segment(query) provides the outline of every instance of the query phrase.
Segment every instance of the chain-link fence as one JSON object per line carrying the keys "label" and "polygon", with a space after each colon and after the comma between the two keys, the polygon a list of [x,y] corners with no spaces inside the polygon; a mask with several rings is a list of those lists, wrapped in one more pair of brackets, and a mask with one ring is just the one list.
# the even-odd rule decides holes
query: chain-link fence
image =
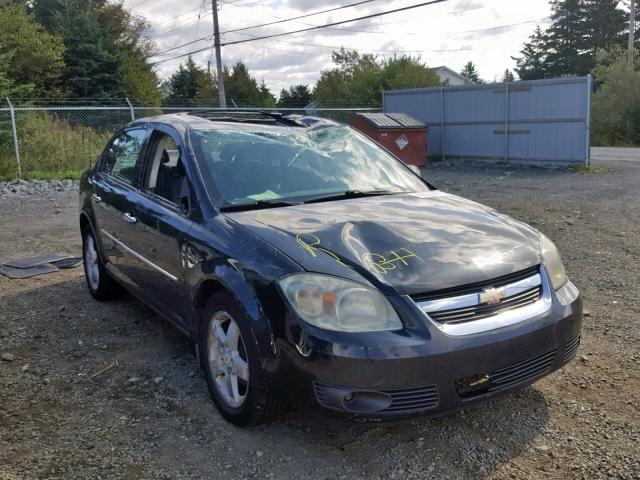
{"label": "chain-link fence", "polygon": [[[61,105],[41,107],[29,106],[15,106],[7,99],[7,107],[0,109],[0,179],[25,178],[55,179],[66,178],[77,178],[81,172],[94,162],[113,133],[119,128],[134,119],[166,113],[185,111],[211,110],[216,108],[190,107],[145,107],[131,106],[127,101],[127,106],[93,106]],[[316,108],[312,115],[328,118],[350,124],[356,112],[378,110],[371,108]],[[284,113],[310,113],[299,109],[258,109],[242,108],[241,110],[268,110]]]}

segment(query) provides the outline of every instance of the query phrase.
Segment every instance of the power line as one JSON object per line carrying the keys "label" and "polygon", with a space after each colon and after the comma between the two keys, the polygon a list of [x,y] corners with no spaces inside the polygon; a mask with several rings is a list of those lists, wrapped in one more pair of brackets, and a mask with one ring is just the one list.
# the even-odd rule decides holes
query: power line
{"label": "power line", "polygon": [[312,13],[297,16],[278,20],[278,21],[234,29],[221,32],[221,34],[232,33],[252,29],[283,23],[299,19],[317,15],[330,12],[352,7],[368,3],[370,3],[377,0],[365,0],[341,6],[323,10]]}
{"label": "power line", "polygon": [[229,0],[220,0],[221,3],[226,4],[232,7],[248,7],[256,5],[262,3],[267,0],[258,0],[253,2],[241,4],[239,4],[236,2]]}
{"label": "power line", "polygon": [[[452,49],[441,49],[419,50],[411,50],[395,49],[391,50],[387,49],[368,49],[352,47],[349,47],[348,50],[353,50],[365,52],[386,53],[420,53],[443,52],[455,52],[472,50],[472,48],[467,47]],[[322,48],[336,50],[343,48],[343,46],[338,46],[326,45],[303,42],[295,42],[283,40],[275,40],[275,41],[292,45],[316,48]],[[239,33],[239,35],[255,38],[255,36],[244,33]],[[303,53],[291,50],[290,53]],[[313,54],[308,54],[311,56],[316,56]],[[261,49],[265,47],[257,47]],[[285,49],[280,51],[286,51]]]}
{"label": "power line", "polygon": [[[342,6],[332,8],[312,13],[289,18],[284,19],[280,19],[276,21],[248,27],[244,27],[220,32],[220,35],[237,32],[286,22],[330,12],[338,10],[352,7],[367,3],[370,3],[377,0],[365,0]],[[172,51],[176,50],[182,47],[190,45],[194,43],[198,43],[200,41],[207,40],[210,38],[202,38],[195,41],[182,44],[176,46],[148,56],[147,58],[151,58]],[[346,31],[350,31],[358,33],[384,33],[382,32],[372,32],[357,30],[344,29]],[[302,23],[305,25],[312,27],[316,27],[317,25]],[[240,7],[248,6],[250,4],[234,5]],[[343,30],[341,29],[334,29],[337,30]]]}
{"label": "power line", "polygon": [[[366,52],[387,53],[401,52],[406,53],[448,52],[453,52],[475,50],[471,48],[449,49],[415,50],[393,50],[391,51],[383,49],[366,49],[349,47],[349,50],[354,50]],[[442,35],[447,37],[462,34],[482,32],[496,30],[533,23],[541,22],[549,19],[549,16],[544,18],[515,23],[480,29],[452,32]],[[334,50],[342,48],[341,46],[322,45],[310,43],[293,42],[282,40],[275,40],[283,43],[320,48],[332,49]],[[174,47],[170,49],[151,55],[146,58],[151,58],[180,48],[201,41],[210,39],[205,37],[196,41]],[[255,39],[259,37],[245,33],[237,33],[235,34]],[[401,36],[408,35],[414,35],[418,32],[406,32],[397,34]],[[379,33],[377,32],[370,32],[362,31],[362,33]],[[293,51],[291,53],[300,53]]]}
{"label": "power line", "polygon": [[[431,0],[431,1],[420,3],[382,12],[367,15],[359,17],[318,26],[314,26],[303,29],[260,36],[254,38],[220,43],[220,46],[227,46],[251,42],[259,40],[272,38],[320,29],[367,19],[422,7],[444,2],[448,0]],[[153,65],[180,58],[207,50],[212,47],[207,45],[207,47],[189,52],[166,59],[153,62]]]}
{"label": "power line", "polygon": [[147,59],[167,53],[195,43],[198,43],[205,40],[209,40],[211,39],[210,35],[209,37],[203,37],[187,43],[170,48],[157,53],[155,53],[146,57]]}

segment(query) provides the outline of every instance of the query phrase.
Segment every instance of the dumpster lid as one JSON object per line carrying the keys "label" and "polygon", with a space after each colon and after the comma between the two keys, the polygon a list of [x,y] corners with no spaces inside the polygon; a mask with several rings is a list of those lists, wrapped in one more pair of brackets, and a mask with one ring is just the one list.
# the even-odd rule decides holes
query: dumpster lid
{"label": "dumpster lid", "polygon": [[404,113],[358,113],[357,115],[378,128],[426,128],[425,124]]}

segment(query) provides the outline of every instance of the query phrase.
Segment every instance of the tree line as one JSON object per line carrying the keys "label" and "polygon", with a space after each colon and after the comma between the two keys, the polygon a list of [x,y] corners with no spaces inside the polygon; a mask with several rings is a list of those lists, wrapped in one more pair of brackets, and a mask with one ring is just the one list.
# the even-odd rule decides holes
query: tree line
{"label": "tree line", "polygon": [[[157,50],[153,42],[145,35],[148,25],[145,19],[135,15],[120,3],[111,3],[106,0],[0,0],[0,96],[18,98],[92,99],[107,104],[126,97],[139,104],[155,106],[168,105],[217,105],[217,80],[216,75],[189,58],[162,82],[148,59]],[[636,66],[626,62],[624,49],[628,27],[628,13],[621,8],[618,0],[551,0],[551,24],[545,29],[537,26],[516,57],[515,73],[523,80],[593,73],[595,90],[593,100],[594,138],[598,143],[640,144],[640,98],[636,101],[639,71]],[[438,86],[443,83],[421,58],[408,55],[385,57],[342,49],[332,53],[333,67],[322,71],[315,86],[300,84],[281,90],[276,98],[263,81],[258,81],[242,61],[224,68],[223,74],[228,102],[236,106],[302,108],[314,101],[323,106],[381,106],[381,91],[391,89]],[[461,75],[475,83],[484,83],[472,60],[461,71]],[[501,81],[515,81],[515,75],[508,68],[502,76]],[[640,20],[640,1],[636,15]]]}
{"label": "tree line", "polygon": [[[358,106],[379,107],[381,103],[381,91],[390,89],[434,86],[442,85],[436,74],[418,57],[406,56],[383,58],[370,54],[362,54],[356,51],[342,49],[332,53],[334,68],[320,72],[320,78],[313,88],[302,84],[292,86],[288,89],[282,89],[277,100],[264,83],[258,84],[243,63],[239,62],[230,68],[225,67],[223,72],[225,91],[228,101],[238,106],[294,108],[303,108],[314,101],[326,107],[336,106]],[[181,104],[198,104],[217,97],[217,82],[214,74],[197,65],[192,58],[188,58],[162,86],[165,98],[169,101]]]}
{"label": "tree line", "polygon": [[[105,0],[0,0],[0,96],[27,99],[45,99],[88,100],[109,104],[126,97],[139,104],[154,106],[169,105],[216,105],[218,96],[216,75],[198,64],[189,56],[165,81],[161,81],[148,59],[157,50],[153,42],[145,35],[148,25],[145,19],[135,15],[120,3],[111,3]],[[380,106],[381,90],[393,88],[422,87],[440,85],[438,78],[419,57],[401,56],[387,59],[347,50],[333,52],[334,68],[321,72],[321,78],[313,88],[301,84],[282,89],[277,99],[263,81],[257,81],[242,61],[224,68],[223,75],[228,102],[237,106],[302,108],[315,101],[327,106]]]}

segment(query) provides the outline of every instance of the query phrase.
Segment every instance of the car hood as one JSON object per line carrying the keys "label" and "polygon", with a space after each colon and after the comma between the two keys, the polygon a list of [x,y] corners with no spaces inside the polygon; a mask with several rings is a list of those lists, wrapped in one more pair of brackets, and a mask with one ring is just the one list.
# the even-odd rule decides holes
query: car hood
{"label": "car hood", "polygon": [[460,197],[435,190],[429,192],[360,198],[279,208],[225,213],[231,218],[281,250],[308,271],[337,275],[361,281],[365,280],[389,294],[418,294],[488,280],[533,266],[541,262],[538,232],[533,228],[482,205]]}

